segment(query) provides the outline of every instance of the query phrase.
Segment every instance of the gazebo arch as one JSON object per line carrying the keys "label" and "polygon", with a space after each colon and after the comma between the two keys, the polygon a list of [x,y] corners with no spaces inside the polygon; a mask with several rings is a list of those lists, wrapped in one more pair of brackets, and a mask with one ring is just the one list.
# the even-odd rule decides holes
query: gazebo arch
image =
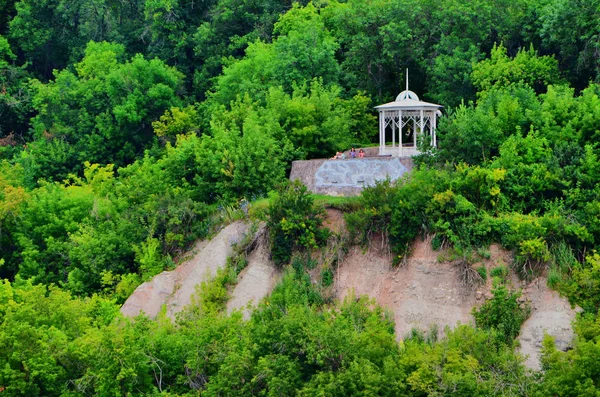
{"label": "gazebo arch", "polygon": [[[394,101],[374,107],[379,111],[379,155],[388,155],[402,157],[410,157],[420,153],[417,147],[419,140],[428,137],[431,146],[437,147],[436,135],[437,119],[441,114],[441,105],[421,101],[416,94],[408,89],[408,69],[406,75],[406,90],[401,92]],[[390,131],[392,146],[386,146],[386,137]]]}

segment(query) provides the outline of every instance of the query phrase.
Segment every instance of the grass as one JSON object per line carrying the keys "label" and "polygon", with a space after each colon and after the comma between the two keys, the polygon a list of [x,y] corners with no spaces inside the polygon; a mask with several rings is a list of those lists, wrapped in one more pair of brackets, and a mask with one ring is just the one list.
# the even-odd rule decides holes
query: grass
{"label": "grass", "polygon": [[[310,194],[315,204],[323,206],[327,208],[335,208],[345,212],[354,209],[358,204],[359,196],[330,196],[318,194]],[[250,216],[254,218],[261,218],[262,215],[266,213],[271,202],[275,197],[274,193],[268,196],[270,197],[259,199],[250,203],[249,212]]]}
{"label": "grass", "polygon": [[487,278],[487,270],[485,266],[486,265],[482,265],[478,267],[477,266],[476,270],[479,274],[484,284],[486,282]]}
{"label": "grass", "polygon": [[493,277],[497,277],[503,280],[505,280],[507,277],[509,273],[508,268],[506,265],[500,265],[490,270],[490,275]]}

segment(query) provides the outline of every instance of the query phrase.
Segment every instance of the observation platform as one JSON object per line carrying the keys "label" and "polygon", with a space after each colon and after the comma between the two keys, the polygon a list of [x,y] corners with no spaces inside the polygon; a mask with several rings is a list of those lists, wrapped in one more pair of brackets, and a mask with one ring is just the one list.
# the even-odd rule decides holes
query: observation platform
{"label": "observation platform", "polygon": [[413,161],[411,157],[366,157],[362,159],[329,159],[299,160],[293,162],[289,180],[299,179],[309,190],[315,193],[336,196],[345,196],[358,195],[367,186],[372,186],[378,181],[388,178],[392,181],[399,179],[406,173],[412,171]]}

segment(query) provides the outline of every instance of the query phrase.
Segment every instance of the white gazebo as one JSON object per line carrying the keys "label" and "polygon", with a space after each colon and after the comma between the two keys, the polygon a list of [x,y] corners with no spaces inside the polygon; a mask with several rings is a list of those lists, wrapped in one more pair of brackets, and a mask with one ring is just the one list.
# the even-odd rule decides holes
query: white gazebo
{"label": "white gazebo", "polygon": [[[406,90],[401,92],[394,101],[374,107],[379,111],[379,155],[403,157],[410,157],[420,153],[417,147],[420,140],[427,139],[433,147],[437,147],[436,134],[437,119],[441,114],[441,105],[420,101],[417,95],[408,89],[408,69],[406,75]],[[391,141],[391,147],[385,143]]]}

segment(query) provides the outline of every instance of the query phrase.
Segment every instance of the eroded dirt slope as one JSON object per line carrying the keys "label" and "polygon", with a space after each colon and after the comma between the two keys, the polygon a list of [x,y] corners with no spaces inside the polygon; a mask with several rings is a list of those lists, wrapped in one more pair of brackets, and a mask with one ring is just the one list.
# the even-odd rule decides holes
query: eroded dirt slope
{"label": "eroded dirt slope", "polygon": [[280,278],[280,273],[274,264],[269,258],[270,254],[266,239],[261,239],[256,248],[252,251],[248,257],[248,263],[246,267],[239,275],[237,283],[231,294],[231,297],[227,304],[227,312],[240,309],[243,311],[244,318],[248,319],[251,312],[251,308],[257,305],[265,296],[269,295]]}
{"label": "eroded dirt slope", "polygon": [[447,263],[438,263],[437,259],[438,253],[431,250],[428,242],[418,240],[414,243],[411,256],[405,266],[397,268],[391,268],[392,259],[390,255],[374,250],[364,252],[354,247],[339,268],[335,286],[337,296],[342,300],[352,289],[356,295],[366,294],[376,299],[378,303],[393,312],[396,324],[396,333],[399,340],[414,328],[427,330],[435,324],[441,332],[445,326],[454,326],[458,323],[472,323],[471,309],[475,303],[475,295],[472,290],[464,288],[458,278],[456,269]]}
{"label": "eroded dirt slope", "polygon": [[518,339],[520,343],[520,350],[523,355],[527,356],[526,365],[534,369],[540,369],[539,355],[541,351],[543,338],[545,333],[554,337],[556,347],[564,351],[571,346],[573,335],[572,323],[577,312],[572,309],[566,299],[562,297],[555,291],[548,288],[545,277],[541,277],[529,284],[523,291],[523,296],[527,298],[531,307],[531,315],[522,326]]}
{"label": "eroded dirt slope", "polygon": [[[356,247],[352,249],[339,268],[335,280],[335,291],[338,298],[343,299],[352,291],[357,295],[367,294],[394,314],[397,338],[402,340],[414,327],[428,332],[435,325],[442,335],[446,326],[453,327],[460,323],[475,323],[472,314],[473,307],[480,305],[491,296],[491,277],[486,284],[477,288],[465,287],[459,279],[458,269],[447,262],[438,262],[439,253],[432,250],[428,241],[416,240],[412,247],[411,255],[404,267],[392,268],[392,257],[375,248],[365,252]],[[541,277],[527,284],[519,281],[515,275],[511,274],[511,281],[514,287],[523,288],[523,301],[529,303],[532,309],[530,318],[523,324],[519,338],[522,353],[526,358],[526,365],[533,369],[540,369],[539,356],[543,337],[545,333],[555,337],[557,347],[564,350],[570,346],[573,336],[571,323],[575,316],[575,312],[565,299],[547,287],[545,277]],[[494,244],[490,248],[490,258],[484,262],[488,270],[499,265],[508,265],[512,255]]]}
{"label": "eroded dirt slope", "polygon": [[[412,246],[411,254],[404,267],[391,268],[392,258],[382,247],[381,241],[375,241],[369,251],[353,246],[336,270],[334,285],[335,296],[341,300],[353,291],[356,296],[367,294],[394,314],[397,338],[402,340],[414,327],[426,331],[436,327],[442,335],[446,326],[453,327],[460,323],[473,323],[472,308],[483,303],[486,297],[491,297],[491,281],[477,288],[465,287],[459,279],[458,269],[448,262],[438,261],[439,252],[432,251],[430,242],[418,239]],[[191,258],[173,271],[162,273],[139,287],[123,306],[121,310],[126,316],[134,316],[143,311],[153,319],[166,304],[167,314],[172,317],[189,303],[197,285],[213,276],[217,269],[225,265],[228,256],[232,254],[232,244],[241,240],[250,227],[242,222],[236,222],[226,227],[211,240],[198,242],[191,254]],[[555,336],[558,348],[565,349],[570,345],[573,335],[571,324],[575,314],[565,299],[547,287],[544,276],[526,285],[511,274],[512,285],[523,289],[523,300],[532,305],[531,317],[524,323],[519,338],[522,353],[528,357],[526,363],[531,368],[538,369],[540,349],[544,333]],[[270,293],[280,278],[280,274],[269,259],[269,249],[264,238],[248,256],[248,265],[240,274],[227,305],[228,312],[240,309],[248,319],[250,308]],[[512,255],[494,244],[490,248],[490,258],[484,262],[488,270],[499,265],[508,265]],[[327,225],[336,232],[343,231],[345,225],[342,214],[335,210],[327,210]]]}
{"label": "eroded dirt slope", "polygon": [[135,316],[142,312],[146,313],[150,318],[155,318],[160,311],[163,305],[166,305],[167,315],[172,318],[189,303],[197,285],[213,276],[217,270],[225,265],[227,259],[233,252],[232,245],[240,240],[248,230],[248,225],[243,222],[239,221],[228,225],[209,241],[204,240],[198,242],[190,254],[191,258],[172,271],[164,272],[156,276],[150,281],[144,283],[138,287],[121,308],[121,312],[127,316]]}

